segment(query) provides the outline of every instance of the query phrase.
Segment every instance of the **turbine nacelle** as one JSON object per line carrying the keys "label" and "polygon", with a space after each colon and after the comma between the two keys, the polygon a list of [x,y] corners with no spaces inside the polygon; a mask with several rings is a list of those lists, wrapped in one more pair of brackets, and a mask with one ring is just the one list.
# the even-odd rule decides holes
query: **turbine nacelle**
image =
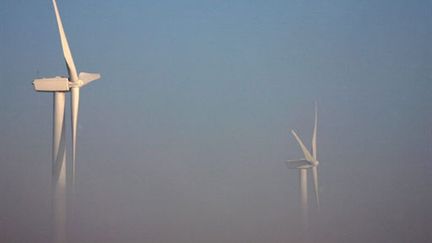
{"label": "turbine nacelle", "polygon": [[35,90],[41,92],[65,92],[69,91],[70,87],[69,85],[69,81],[67,77],[63,77],[58,76],[51,78],[47,78],[35,79],[32,84],[33,84]]}
{"label": "turbine nacelle", "polygon": [[41,92],[69,92],[71,88],[77,87],[79,88],[84,86],[95,80],[100,79],[100,74],[96,73],[92,73],[80,72],[78,82],[72,82],[66,77],[62,76],[58,76],[50,78],[44,78],[36,79],[32,82],[35,90]]}

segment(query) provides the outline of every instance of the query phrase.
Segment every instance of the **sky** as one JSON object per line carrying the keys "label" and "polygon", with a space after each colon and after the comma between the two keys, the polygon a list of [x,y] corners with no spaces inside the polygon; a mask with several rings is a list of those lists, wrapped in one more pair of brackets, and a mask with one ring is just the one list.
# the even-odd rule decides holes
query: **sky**
{"label": "sky", "polygon": [[[298,171],[287,169],[284,160],[302,158],[302,152],[288,131],[295,129],[309,147],[312,134],[314,101],[318,103],[319,114],[318,139],[321,209],[318,213],[310,189],[310,240],[324,242],[431,242],[432,209],[432,127],[432,27],[432,1],[353,1],[252,1],[111,1],[80,0],[72,1],[58,0],[61,16],[78,71],[100,72],[103,78],[82,88],[78,128],[77,185],[68,205],[68,239],[74,242],[300,242],[301,237]],[[51,236],[51,185],[52,94],[34,92],[31,82],[34,78],[67,75],[51,1],[4,0],[0,13],[0,242],[47,242]],[[66,118],[70,140],[70,117]],[[68,159],[72,158],[69,140]]]}

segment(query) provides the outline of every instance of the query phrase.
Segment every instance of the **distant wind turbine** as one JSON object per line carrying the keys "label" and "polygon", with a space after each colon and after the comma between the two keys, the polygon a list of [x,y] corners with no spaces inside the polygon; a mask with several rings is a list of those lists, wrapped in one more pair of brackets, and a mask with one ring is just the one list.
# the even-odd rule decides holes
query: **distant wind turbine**
{"label": "distant wind turbine", "polygon": [[307,170],[310,169],[312,170],[313,179],[315,195],[316,200],[318,208],[320,207],[319,197],[318,178],[318,173],[317,169],[319,162],[317,159],[317,129],[318,115],[317,106],[315,103],[315,118],[313,134],[312,139],[312,154],[311,154],[295,131],[293,129],[291,132],[297,141],[301,148],[305,157],[301,159],[297,160],[290,160],[286,161],[288,168],[299,169],[300,177],[301,201],[302,208],[303,212],[304,221],[307,222]]}
{"label": "distant wind turbine", "polygon": [[[65,197],[66,179],[66,160],[65,137],[65,98],[66,92],[71,92],[71,113],[72,135],[72,183],[75,179],[76,141],[79,103],[79,94],[80,88],[95,80],[100,79],[100,74],[96,73],[88,73],[82,72],[78,75],[69,46],[57,6],[56,0],[52,0],[57,22],[64,57],[68,73],[68,77],[62,77],[58,76],[51,78],[34,79],[33,83],[35,90],[41,92],[53,92],[53,135],[52,164],[54,209],[56,220],[61,221],[60,223],[64,225],[65,217],[65,205],[66,201]],[[61,239],[57,241],[65,241]]]}

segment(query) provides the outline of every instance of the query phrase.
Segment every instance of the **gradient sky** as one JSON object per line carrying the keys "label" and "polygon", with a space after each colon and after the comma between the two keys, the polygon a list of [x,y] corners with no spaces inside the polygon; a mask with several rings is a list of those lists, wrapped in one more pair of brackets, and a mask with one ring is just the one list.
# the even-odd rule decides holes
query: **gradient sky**
{"label": "gradient sky", "polygon": [[[298,171],[287,169],[283,161],[303,156],[288,130],[295,128],[309,147],[313,121],[313,102],[317,100],[319,107],[318,145],[322,211],[319,216],[311,200],[312,238],[327,242],[432,242],[432,202],[432,1],[285,1],[121,1],[57,0],[78,71],[101,72],[103,78],[82,89],[78,134],[77,191],[69,210],[69,238],[74,242],[296,242],[300,240],[298,180]],[[50,237],[50,196],[52,113],[52,94],[34,92],[31,82],[35,78],[67,74],[63,59],[51,1],[4,0],[0,12],[0,242],[46,242]]]}

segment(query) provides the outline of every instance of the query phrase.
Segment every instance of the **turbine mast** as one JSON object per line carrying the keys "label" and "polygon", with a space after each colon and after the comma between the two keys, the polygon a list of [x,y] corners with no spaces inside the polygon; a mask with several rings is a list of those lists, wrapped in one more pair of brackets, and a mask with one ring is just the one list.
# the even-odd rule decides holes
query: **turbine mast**
{"label": "turbine mast", "polygon": [[52,196],[53,218],[53,229],[54,242],[66,242],[66,160],[65,137],[65,92],[54,92],[53,95],[53,150],[52,173]]}
{"label": "turbine mast", "polygon": [[304,236],[306,236],[307,231],[308,227],[308,201],[307,182],[307,169],[299,169],[300,177],[300,187],[301,191],[300,192],[301,196],[302,222]]}

